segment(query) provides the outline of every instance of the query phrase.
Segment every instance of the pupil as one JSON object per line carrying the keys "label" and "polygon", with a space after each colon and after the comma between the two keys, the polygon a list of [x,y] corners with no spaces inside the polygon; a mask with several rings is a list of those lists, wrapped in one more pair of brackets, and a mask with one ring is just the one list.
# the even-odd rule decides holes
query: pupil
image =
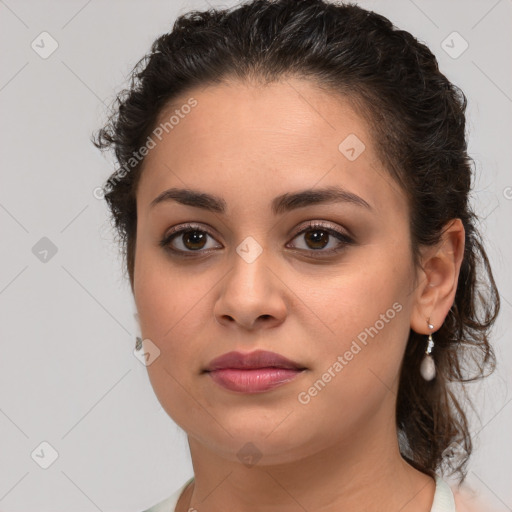
{"label": "pupil", "polygon": [[[204,245],[206,238],[205,234],[198,231],[190,231],[184,234],[185,241],[185,245],[190,249],[201,249]],[[199,244],[199,247],[194,246],[194,244]],[[189,246],[191,243],[192,247]]]}
{"label": "pupil", "polygon": [[313,245],[313,248],[321,248],[325,247],[326,244],[327,246],[328,241],[327,239],[329,235],[325,232],[320,230],[314,230],[307,232],[310,233],[315,233],[319,234],[318,236],[312,235],[308,235],[307,233],[306,237],[308,241],[312,241]]}

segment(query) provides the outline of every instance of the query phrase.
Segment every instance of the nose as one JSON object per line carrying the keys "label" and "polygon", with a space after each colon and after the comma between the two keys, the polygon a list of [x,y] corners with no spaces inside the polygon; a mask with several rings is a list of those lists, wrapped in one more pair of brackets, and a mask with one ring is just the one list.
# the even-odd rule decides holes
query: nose
{"label": "nose", "polygon": [[266,329],[276,327],[283,322],[287,315],[286,287],[277,274],[276,269],[272,269],[264,251],[255,261],[249,262],[235,254],[232,270],[228,272],[223,281],[214,308],[214,317],[219,324],[232,329],[242,328],[250,331],[264,328]]}

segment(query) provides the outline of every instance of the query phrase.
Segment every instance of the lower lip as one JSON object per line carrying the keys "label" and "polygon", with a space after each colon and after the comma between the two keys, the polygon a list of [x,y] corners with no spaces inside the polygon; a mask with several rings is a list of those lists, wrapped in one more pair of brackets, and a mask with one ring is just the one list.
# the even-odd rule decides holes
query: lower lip
{"label": "lower lip", "polygon": [[255,369],[221,369],[208,372],[212,379],[221,386],[232,391],[244,393],[259,393],[268,391],[284,384],[296,378],[304,370],[298,370],[279,368],[259,368]]}

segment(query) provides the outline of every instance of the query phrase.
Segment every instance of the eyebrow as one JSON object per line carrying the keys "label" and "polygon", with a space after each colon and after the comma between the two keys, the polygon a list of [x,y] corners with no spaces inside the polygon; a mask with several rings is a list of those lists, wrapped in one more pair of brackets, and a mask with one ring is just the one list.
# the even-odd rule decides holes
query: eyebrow
{"label": "eyebrow", "polygon": [[[345,202],[357,205],[369,210],[374,211],[369,203],[359,196],[338,186],[331,186],[320,189],[308,189],[292,193],[285,193],[274,198],[271,204],[271,210],[274,215],[279,215],[300,208],[316,204],[327,203]],[[170,201],[174,201],[184,205],[199,208],[216,213],[225,214],[227,209],[226,201],[220,197],[196,190],[179,188],[170,188],[157,196],[150,204],[150,208],[154,208],[156,205]]]}

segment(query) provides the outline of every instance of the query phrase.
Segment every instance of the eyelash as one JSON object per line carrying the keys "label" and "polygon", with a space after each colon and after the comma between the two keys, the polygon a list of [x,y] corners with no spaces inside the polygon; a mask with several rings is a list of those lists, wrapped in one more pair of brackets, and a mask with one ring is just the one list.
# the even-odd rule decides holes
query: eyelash
{"label": "eyelash", "polygon": [[[188,232],[196,232],[204,233],[214,239],[213,235],[208,231],[204,229],[199,225],[190,223],[175,228],[160,241],[159,245],[176,256],[187,258],[193,258],[207,254],[215,249],[206,250],[188,251],[173,248],[169,245],[174,239]],[[332,228],[325,224],[312,221],[301,228],[292,238],[292,240],[301,235],[309,231],[321,230],[335,237],[340,241],[340,245],[334,249],[324,250],[312,250],[298,249],[298,251],[317,254],[321,252],[324,256],[313,256],[316,257],[323,257],[341,252],[346,246],[355,244],[353,239],[346,234],[342,232]]]}

